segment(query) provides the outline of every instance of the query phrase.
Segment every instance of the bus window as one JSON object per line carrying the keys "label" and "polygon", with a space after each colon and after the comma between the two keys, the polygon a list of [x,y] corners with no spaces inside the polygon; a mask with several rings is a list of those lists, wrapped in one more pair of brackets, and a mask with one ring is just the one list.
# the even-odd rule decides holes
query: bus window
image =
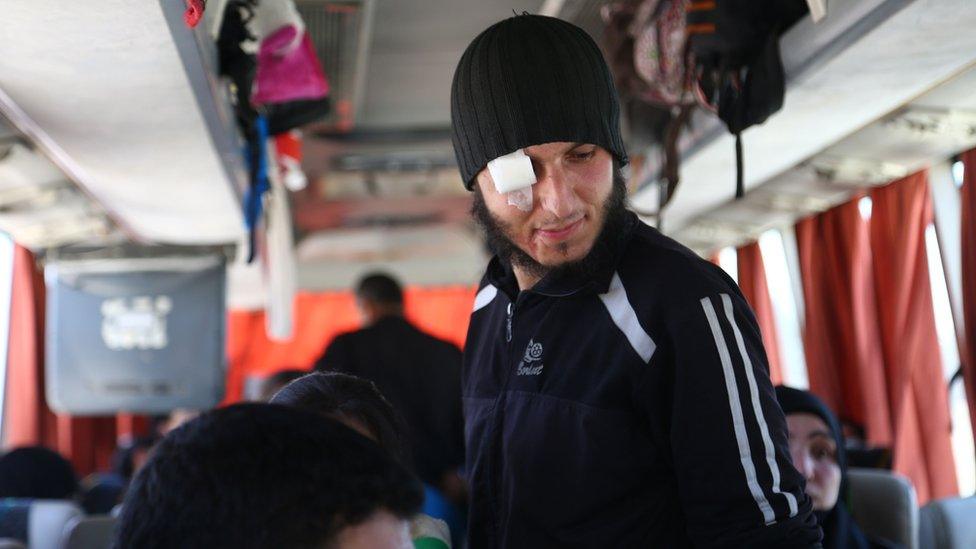
{"label": "bus window", "polygon": [[721,249],[718,255],[719,265],[732,279],[738,282],[738,261],[735,248],[731,247],[726,247]]}
{"label": "bus window", "polygon": [[764,233],[759,240],[774,310],[780,351],[783,361],[783,371],[784,383],[793,387],[805,389],[809,387],[801,330],[801,319],[797,303],[796,286],[793,281],[784,242],[784,234],[779,230],[771,230]]}
{"label": "bus window", "polygon": [[949,392],[949,402],[952,431],[952,446],[955,459],[960,495],[972,495],[976,489],[976,468],[973,435],[965,391],[962,383],[953,383],[953,378],[961,366],[959,351],[939,244],[934,225],[929,225],[925,233],[927,256],[931,283],[936,325],[945,376]]}

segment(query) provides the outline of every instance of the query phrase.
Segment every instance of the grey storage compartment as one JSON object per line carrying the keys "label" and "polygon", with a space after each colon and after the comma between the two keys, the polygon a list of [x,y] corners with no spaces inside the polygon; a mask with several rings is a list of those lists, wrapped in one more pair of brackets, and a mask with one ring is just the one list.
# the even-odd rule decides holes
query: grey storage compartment
{"label": "grey storage compartment", "polygon": [[225,264],[221,256],[68,260],[50,262],[45,268],[47,296],[45,385],[48,404],[58,412],[80,415],[114,414],[119,412],[164,413],[176,408],[203,409],[213,407],[223,397],[225,370]]}

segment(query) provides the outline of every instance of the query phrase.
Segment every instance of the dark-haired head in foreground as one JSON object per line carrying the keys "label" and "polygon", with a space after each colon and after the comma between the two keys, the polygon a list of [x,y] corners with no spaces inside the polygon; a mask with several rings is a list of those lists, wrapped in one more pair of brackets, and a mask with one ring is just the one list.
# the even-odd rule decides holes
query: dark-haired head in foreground
{"label": "dark-haired head in foreground", "polygon": [[157,447],[151,459],[135,479],[123,505],[116,545],[120,548],[286,548],[342,548],[363,547],[396,548],[411,546],[406,521],[419,510],[423,496],[419,484],[408,472],[374,444],[351,429],[303,410],[267,404],[242,404],[206,413],[170,433]]}
{"label": "dark-haired head in foreground", "polygon": [[391,455],[399,459],[404,457],[401,420],[391,405],[372,381],[341,373],[326,373],[316,372],[304,376],[286,385],[271,399],[272,403],[301,408],[339,421],[374,440]]}
{"label": "dark-haired head in foreground", "polygon": [[0,498],[70,499],[78,492],[78,482],[71,463],[59,454],[41,446],[15,448],[0,457]]}

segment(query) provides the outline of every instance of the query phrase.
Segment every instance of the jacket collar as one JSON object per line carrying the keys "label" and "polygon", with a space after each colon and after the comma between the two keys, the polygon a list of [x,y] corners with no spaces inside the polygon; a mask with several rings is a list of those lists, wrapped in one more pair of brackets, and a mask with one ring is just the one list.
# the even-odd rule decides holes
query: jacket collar
{"label": "jacket collar", "polygon": [[[626,211],[619,221],[605,227],[590,253],[597,263],[588,272],[572,271],[554,271],[539,281],[529,292],[551,297],[563,297],[581,292],[601,294],[607,292],[618,264],[632,236],[640,222],[634,212]],[[518,284],[511,265],[495,255],[490,261],[487,271],[487,278],[489,282],[513,298],[519,294]]]}

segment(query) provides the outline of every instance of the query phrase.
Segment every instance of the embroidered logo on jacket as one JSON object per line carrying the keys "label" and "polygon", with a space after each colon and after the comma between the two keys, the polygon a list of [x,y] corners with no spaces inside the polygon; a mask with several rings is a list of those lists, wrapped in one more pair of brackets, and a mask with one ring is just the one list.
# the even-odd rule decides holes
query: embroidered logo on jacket
{"label": "embroidered logo on jacket", "polygon": [[[538,375],[542,372],[544,365],[541,363],[543,350],[543,346],[539,343],[537,343],[530,339],[523,358],[518,365],[516,373],[519,376],[534,376]],[[537,361],[540,364],[536,365]]]}

